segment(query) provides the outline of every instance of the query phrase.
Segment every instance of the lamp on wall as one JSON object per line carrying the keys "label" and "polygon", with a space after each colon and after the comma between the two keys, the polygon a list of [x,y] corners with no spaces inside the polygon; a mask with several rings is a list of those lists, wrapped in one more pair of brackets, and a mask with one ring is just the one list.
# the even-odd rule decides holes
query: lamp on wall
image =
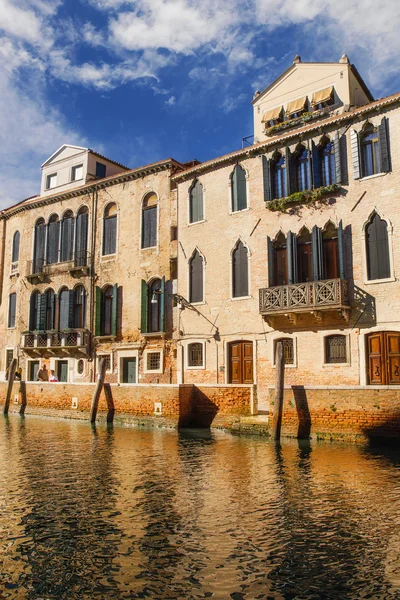
{"label": "lamp on wall", "polygon": [[155,290],[152,295],[151,302],[151,304],[157,304],[157,300],[156,293]]}

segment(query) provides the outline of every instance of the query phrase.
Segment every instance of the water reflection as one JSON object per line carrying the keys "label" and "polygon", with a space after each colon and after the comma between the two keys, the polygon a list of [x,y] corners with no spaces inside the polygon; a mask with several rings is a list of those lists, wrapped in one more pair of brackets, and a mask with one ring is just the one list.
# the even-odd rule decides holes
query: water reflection
{"label": "water reflection", "polygon": [[0,455],[4,464],[0,470],[0,598],[74,598],[229,599],[310,599],[400,598],[399,522],[400,492],[398,484],[400,453],[329,444],[292,443],[272,444],[263,439],[234,437],[219,433],[128,430],[121,428],[91,428],[86,424],[41,419],[12,417],[0,421]]}

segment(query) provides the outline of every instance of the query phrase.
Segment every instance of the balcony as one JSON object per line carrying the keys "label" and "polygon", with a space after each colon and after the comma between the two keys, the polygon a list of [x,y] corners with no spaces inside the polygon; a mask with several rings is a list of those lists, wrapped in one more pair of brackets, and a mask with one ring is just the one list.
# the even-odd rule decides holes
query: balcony
{"label": "balcony", "polygon": [[61,332],[50,331],[44,332],[27,332],[22,334],[21,347],[26,353],[37,355],[57,355],[86,354],[89,341],[89,335],[87,330],[79,329],[72,329]]}
{"label": "balcony", "polygon": [[48,276],[53,275],[69,273],[73,276],[78,277],[89,275],[90,269],[90,253],[78,253],[73,255],[71,259],[67,261],[53,263],[49,263],[44,259],[36,259],[31,261],[27,261],[26,274],[26,278],[32,283],[38,283],[47,281]]}
{"label": "balcony", "polygon": [[272,322],[277,317],[284,317],[294,325],[298,324],[299,315],[311,315],[315,321],[320,322],[326,317],[327,313],[338,314],[347,321],[349,318],[350,308],[348,296],[348,281],[340,278],[265,288],[259,290],[259,312],[268,322]]}

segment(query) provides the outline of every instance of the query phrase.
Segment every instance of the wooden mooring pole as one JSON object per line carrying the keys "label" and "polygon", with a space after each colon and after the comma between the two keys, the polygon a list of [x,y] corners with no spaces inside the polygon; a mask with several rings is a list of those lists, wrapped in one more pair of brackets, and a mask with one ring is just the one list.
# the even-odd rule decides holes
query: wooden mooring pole
{"label": "wooden mooring pole", "polygon": [[273,421],[272,438],[276,441],[280,441],[283,408],[284,390],[284,381],[285,361],[284,350],[282,342],[278,342],[276,348],[275,360],[276,372],[275,394],[274,405]]}
{"label": "wooden mooring pole", "polygon": [[21,380],[20,384],[21,404],[19,414],[22,416],[24,416],[27,403],[26,386],[26,382]]}
{"label": "wooden mooring pole", "polygon": [[9,368],[8,377],[8,382],[6,395],[4,407],[3,411],[4,415],[8,415],[9,407],[14,379],[17,366],[17,360],[18,359],[14,358],[11,363]]}
{"label": "wooden mooring pole", "polygon": [[104,383],[106,367],[107,365],[106,361],[104,358],[100,360],[99,369],[98,379],[96,387],[93,396],[91,405],[90,416],[90,420],[91,424],[95,424],[98,408],[99,400]]}
{"label": "wooden mooring pole", "polygon": [[107,422],[108,424],[113,423],[113,421],[115,410],[112,393],[111,387],[109,383],[104,383],[104,390],[106,398],[108,411],[107,414]]}

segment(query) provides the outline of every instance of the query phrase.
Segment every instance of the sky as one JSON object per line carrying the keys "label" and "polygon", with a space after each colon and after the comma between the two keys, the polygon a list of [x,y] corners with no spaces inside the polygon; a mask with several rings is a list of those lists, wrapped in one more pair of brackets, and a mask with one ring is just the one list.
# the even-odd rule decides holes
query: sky
{"label": "sky", "polygon": [[183,162],[196,158],[202,161],[239,149],[243,138],[253,133],[251,101],[255,90],[262,90],[290,65],[298,52],[303,61],[338,61],[344,52],[356,66],[376,99],[400,91],[400,2],[395,0],[278,0],[0,0],[0,209],[38,193],[40,188],[40,165],[65,142],[88,147],[131,168],[170,157]]}

